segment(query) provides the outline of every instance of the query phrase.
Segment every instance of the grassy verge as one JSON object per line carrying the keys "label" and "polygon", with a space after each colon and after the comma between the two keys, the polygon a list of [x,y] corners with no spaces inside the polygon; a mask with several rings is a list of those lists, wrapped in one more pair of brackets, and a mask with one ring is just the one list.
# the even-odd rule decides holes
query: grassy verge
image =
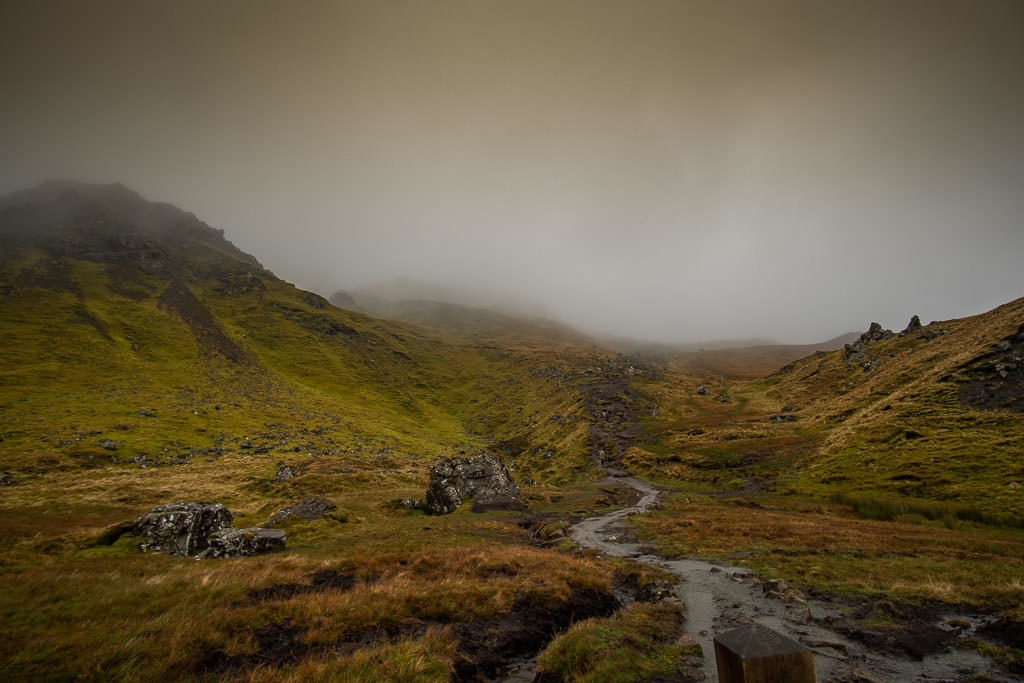
{"label": "grassy verge", "polygon": [[937,600],[994,609],[1024,606],[1024,532],[1017,529],[982,526],[960,522],[951,530],[941,521],[914,520],[918,523],[863,519],[847,506],[778,498],[717,499],[693,494],[675,494],[656,510],[629,518],[637,535],[655,543],[666,556],[707,556],[750,567],[767,577],[786,578],[810,589],[862,595],[882,595],[904,600]]}

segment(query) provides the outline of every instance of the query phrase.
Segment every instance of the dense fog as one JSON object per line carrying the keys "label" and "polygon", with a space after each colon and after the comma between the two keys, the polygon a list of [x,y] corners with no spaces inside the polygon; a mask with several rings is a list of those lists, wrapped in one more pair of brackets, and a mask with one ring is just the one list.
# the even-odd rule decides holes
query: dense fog
{"label": "dense fog", "polygon": [[962,0],[703,1],[491,0],[88,2],[5,0],[0,10],[0,193],[14,192],[49,177],[124,183],[148,197],[194,212],[287,281],[329,295],[338,289],[417,294],[535,312],[595,332],[665,341],[760,337],[811,343],[878,321],[898,329],[916,312],[925,322],[977,313],[1024,294],[1024,3]]}

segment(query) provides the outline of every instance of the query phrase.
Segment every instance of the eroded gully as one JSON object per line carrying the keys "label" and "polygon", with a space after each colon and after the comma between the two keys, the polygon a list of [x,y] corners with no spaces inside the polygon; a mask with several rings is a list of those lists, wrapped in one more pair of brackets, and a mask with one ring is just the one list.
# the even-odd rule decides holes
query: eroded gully
{"label": "eroded gully", "polygon": [[[643,552],[639,543],[631,542],[622,523],[629,515],[645,512],[658,501],[660,493],[657,487],[644,480],[626,476],[611,476],[605,482],[630,486],[642,495],[635,505],[581,521],[572,528],[570,537],[582,546],[610,556],[629,558],[664,568],[681,578],[674,593],[686,607],[685,634],[700,644],[704,654],[704,673],[709,681],[717,680],[713,643],[714,635],[756,621],[807,645],[813,649],[819,681],[871,680],[863,677],[866,672],[881,681],[961,681],[972,676],[988,676],[988,680],[1011,681],[989,661],[974,651],[955,649],[916,661],[869,647],[828,628],[827,623],[841,621],[847,615],[836,605],[790,595],[778,597],[766,593],[760,580],[748,569],[695,558],[669,560]],[[971,615],[957,616],[970,622]]]}

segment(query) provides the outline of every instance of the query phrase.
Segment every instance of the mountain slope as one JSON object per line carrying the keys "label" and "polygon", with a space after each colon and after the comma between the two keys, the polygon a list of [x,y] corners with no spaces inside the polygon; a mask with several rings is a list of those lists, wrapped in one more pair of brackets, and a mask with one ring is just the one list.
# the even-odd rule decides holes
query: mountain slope
{"label": "mountain slope", "polygon": [[897,335],[875,325],[857,341],[838,351],[819,352],[790,364],[769,377],[747,384],[710,382],[708,395],[697,395],[694,385],[661,388],[657,398],[672,409],[649,428],[654,438],[647,451],[634,453],[633,465],[639,470],[730,487],[769,488],[778,492],[817,496],[861,494],[923,501],[976,510],[991,520],[1024,518],[1021,488],[1024,484],[1022,389],[1024,298],[975,317],[911,327]]}
{"label": "mountain slope", "polygon": [[[585,454],[586,430],[529,429],[529,423],[578,410],[579,397],[543,385],[509,352],[444,339],[420,327],[377,320],[360,313],[335,308],[320,297],[283,282],[198,219],[171,206],[149,202],[124,187],[51,182],[0,201],[0,288],[0,346],[0,393],[3,466],[15,479],[49,470],[132,462],[151,465],[246,452],[255,434],[266,458],[300,452],[303,458],[344,451],[363,452],[369,439],[380,449],[405,456],[408,466],[467,445],[478,447],[513,437],[560,456],[533,474],[542,477],[578,476],[593,467]],[[479,409],[497,391],[507,400],[502,411]]]}

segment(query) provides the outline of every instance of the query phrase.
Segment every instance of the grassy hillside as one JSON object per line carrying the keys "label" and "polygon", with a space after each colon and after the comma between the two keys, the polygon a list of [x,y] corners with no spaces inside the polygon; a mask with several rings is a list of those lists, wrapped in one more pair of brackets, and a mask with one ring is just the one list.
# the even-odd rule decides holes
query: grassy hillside
{"label": "grassy hillside", "polygon": [[[1021,401],[1019,329],[1024,322],[1023,298],[972,318],[933,323],[920,329],[831,352],[819,352],[791,364],[771,376],[746,384],[709,382],[707,395],[699,395],[691,378],[656,387],[660,403],[670,407],[663,418],[651,423],[649,448],[634,453],[635,466],[658,477],[701,482],[718,487],[763,489],[822,498],[862,496],[920,502],[915,511],[924,514],[980,515],[992,521],[1024,519],[1024,467],[1021,460],[1024,426]],[[972,391],[984,398],[972,401]]]}

